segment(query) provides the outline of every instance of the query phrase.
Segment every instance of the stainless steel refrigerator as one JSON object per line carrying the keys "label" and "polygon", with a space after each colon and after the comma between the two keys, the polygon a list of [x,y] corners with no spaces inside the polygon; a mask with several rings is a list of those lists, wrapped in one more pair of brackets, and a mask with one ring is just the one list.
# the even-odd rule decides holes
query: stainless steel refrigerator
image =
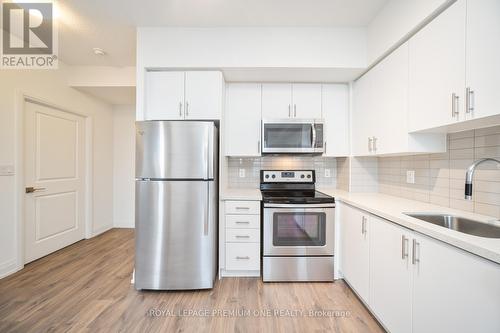
{"label": "stainless steel refrigerator", "polygon": [[212,121],[145,121],[136,123],[136,205],[135,222],[136,232],[135,289],[179,290],[212,288],[216,274],[218,195],[217,175],[218,171],[218,129]]}

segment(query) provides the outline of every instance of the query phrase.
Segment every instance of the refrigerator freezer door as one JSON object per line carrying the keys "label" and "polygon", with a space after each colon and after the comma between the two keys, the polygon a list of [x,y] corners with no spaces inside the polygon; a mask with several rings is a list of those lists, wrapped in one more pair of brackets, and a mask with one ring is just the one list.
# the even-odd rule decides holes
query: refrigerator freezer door
{"label": "refrigerator freezer door", "polygon": [[180,290],[187,289],[204,289],[213,287],[216,271],[216,195],[213,181],[136,181],[136,240],[135,285],[136,289]]}
{"label": "refrigerator freezer door", "polygon": [[216,160],[217,129],[213,122],[171,121],[146,121],[136,123],[136,178],[161,179],[214,179]]}

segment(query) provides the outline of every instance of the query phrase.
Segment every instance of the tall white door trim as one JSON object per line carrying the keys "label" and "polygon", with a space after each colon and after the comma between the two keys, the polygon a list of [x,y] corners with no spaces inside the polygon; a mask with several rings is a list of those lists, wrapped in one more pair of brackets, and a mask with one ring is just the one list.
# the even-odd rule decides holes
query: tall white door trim
{"label": "tall white door trim", "polygon": [[25,207],[24,203],[25,197],[25,180],[24,141],[25,133],[24,129],[25,115],[25,103],[28,102],[52,108],[72,114],[74,114],[84,118],[85,134],[84,155],[85,153],[85,172],[84,195],[85,199],[84,214],[84,234],[87,239],[93,236],[92,230],[93,204],[92,196],[93,190],[92,182],[93,176],[93,117],[82,113],[71,110],[48,101],[41,97],[26,93],[22,91],[18,91],[16,101],[15,126],[16,132],[15,149],[15,161],[16,165],[15,180],[16,197],[15,202],[16,209],[15,210],[16,233],[15,237],[16,243],[16,267],[8,271],[0,272],[0,276],[6,276],[20,270],[24,267],[24,261],[25,255],[24,251],[25,241],[24,237],[25,233],[25,218],[24,213]]}

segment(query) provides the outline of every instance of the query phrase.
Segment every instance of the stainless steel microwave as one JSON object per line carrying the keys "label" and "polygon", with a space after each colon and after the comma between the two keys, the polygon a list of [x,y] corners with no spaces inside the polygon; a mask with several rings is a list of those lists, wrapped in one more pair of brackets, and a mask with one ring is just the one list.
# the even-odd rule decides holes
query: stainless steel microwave
{"label": "stainless steel microwave", "polygon": [[322,154],[324,151],[323,130],[324,124],[322,120],[316,119],[264,119],[262,122],[262,153],[275,154],[283,153],[286,154],[308,154]]}

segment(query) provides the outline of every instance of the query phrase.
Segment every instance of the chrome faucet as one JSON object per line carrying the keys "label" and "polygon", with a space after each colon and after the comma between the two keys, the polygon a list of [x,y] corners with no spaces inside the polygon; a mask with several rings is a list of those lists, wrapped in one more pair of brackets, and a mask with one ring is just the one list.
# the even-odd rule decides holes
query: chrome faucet
{"label": "chrome faucet", "polygon": [[500,161],[492,158],[486,158],[475,161],[469,168],[468,168],[466,173],[465,188],[465,199],[468,200],[472,200],[472,191],[473,177],[475,170],[478,165],[484,163],[482,162],[492,161],[497,163],[500,164]]}

